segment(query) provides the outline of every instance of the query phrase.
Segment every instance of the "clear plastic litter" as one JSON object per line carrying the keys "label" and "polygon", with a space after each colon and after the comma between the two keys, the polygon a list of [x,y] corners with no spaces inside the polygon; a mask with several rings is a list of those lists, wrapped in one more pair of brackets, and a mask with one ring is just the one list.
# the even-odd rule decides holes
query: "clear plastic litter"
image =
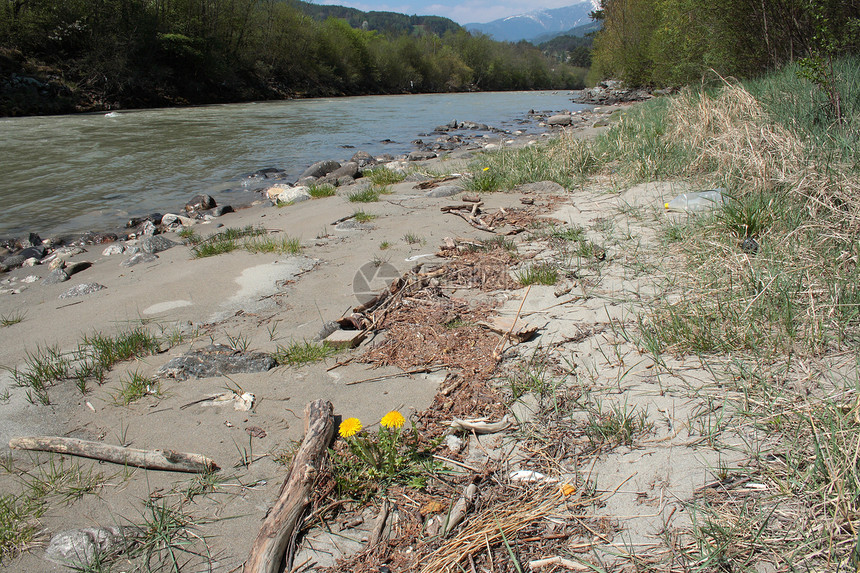
{"label": "clear plastic litter", "polygon": [[720,189],[695,192],[684,193],[664,204],[665,210],[673,212],[702,212],[712,210],[718,208],[723,202],[723,191]]}

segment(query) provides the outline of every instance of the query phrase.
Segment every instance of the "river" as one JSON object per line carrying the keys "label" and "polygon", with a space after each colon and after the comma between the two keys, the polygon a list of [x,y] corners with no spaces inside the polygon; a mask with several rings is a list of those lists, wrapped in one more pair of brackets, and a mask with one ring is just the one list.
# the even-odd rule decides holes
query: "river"
{"label": "river", "polygon": [[0,119],[0,236],[14,236],[33,231],[44,236],[114,228],[131,216],[176,210],[196,193],[209,193],[221,204],[244,205],[255,197],[245,184],[247,174],[268,167],[283,169],[294,178],[311,163],[324,159],[346,160],[356,151],[398,154],[413,150],[412,140],[425,136],[436,126],[453,120],[483,123],[502,129],[536,131],[535,123],[521,124],[530,109],[551,112],[589,107],[571,103],[569,92],[508,92],[348,97],[126,111],[114,113]]}

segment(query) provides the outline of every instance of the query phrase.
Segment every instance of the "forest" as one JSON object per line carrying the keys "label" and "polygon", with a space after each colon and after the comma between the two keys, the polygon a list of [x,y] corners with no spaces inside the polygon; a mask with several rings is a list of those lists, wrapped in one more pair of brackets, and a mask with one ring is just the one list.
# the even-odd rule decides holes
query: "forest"
{"label": "forest", "polygon": [[622,79],[630,86],[655,86],[678,85],[699,82],[712,70],[721,76],[754,77],[792,61],[799,61],[809,78],[821,84],[831,72],[833,59],[842,55],[855,54],[860,50],[860,2],[840,0],[604,0],[596,16],[603,21],[603,29],[595,39],[590,80],[607,77]]}
{"label": "forest", "polygon": [[568,88],[583,87],[585,70],[546,56],[532,44],[495,42],[488,37],[471,34],[452,21],[438,17],[425,17],[317,6],[296,0],[0,0],[0,116],[320,96],[424,92]]}

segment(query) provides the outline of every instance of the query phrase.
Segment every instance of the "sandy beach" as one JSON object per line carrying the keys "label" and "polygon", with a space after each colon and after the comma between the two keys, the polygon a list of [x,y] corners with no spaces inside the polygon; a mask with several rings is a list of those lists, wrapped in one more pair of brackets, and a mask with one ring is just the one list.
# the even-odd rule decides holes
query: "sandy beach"
{"label": "sandy beach", "polygon": [[[656,233],[664,202],[686,189],[682,184],[662,183],[617,190],[609,180],[596,180],[569,190],[551,182],[534,182],[506,192],[480,194],[481,211],[502,221],[493,231],[482,230],[442,208],[462,204],[474,152],[459,151],[437,159],[389,164],[408,175],[373,203],[350,202],[347,196],[370,185],[362,178],[329,196],[280,207],[261,204],[192,226],[198,237],[254,225],[272,239],[299,238],[299,254],[232,252],[198,259],[175,231],[162,234],[178,244],[151,261],[128,267],[120,265],[128,256],[102,254],[109,245],[92,245],[67,260],[93,263],[64,283],[43,285],[49,265],[25,266],[1,275],[7,292],[0,296],[0,315],[22,319],[1,329],[0,364],[23,372],[40,348],[72,353],[85,337],[142,327],[162,340],[158,353],[117,364],[84,394],[71,379],[48,387],[49,405],[32,400],[7,369],[0,378],[9,395],[0,406],[0,439],[8,459],[0,480],[0,492],[16,496],[41,466],[61,464],[101,476],[91,493],[51,501],[35,521],[38,532],[31,550],[4,560],[0,569],[8,571],[67,571],[42,557],[52,535],[68,529],[121,526],[139,522],[152,505],[181,506],[194,515],[204,557],[184,555],[182,571],[233,571],[242,564],[286,473],[283,457],[301,437],[304,405],[321,398],[332,402],[336,416],[373,422],[394,409],[437,437],[443,419],[508,416],[513,422],[507,430],[485,436],[461,434],[465,446],[456,453],[443,443],[437,451],[460,474],[533,470],[572,484],[592,483],[594,502],[588,523],[601,534],[569,537],[564,543],[604,547],[606,556],[619,548],[650,547],[664,530],[690,523],[683,505],[730,456],[698,445],[685,421],[699,405],[674,389],[713,381],[699,362],[668,359],[659,369],[626,333],[635,328],[637,307],[665,289],[659,268],[665,256]],[[272,354],[292,343],[316,340],[327,323],[349,315],[368,293],[383,290],[391,277],[375,270],[432,272],[460,260],[468,246],[501,237],[517,249],[509,260],[494,250],[467,264],[487,267],[470,284],[443,272],[426,287],[455,310],[444,324],[470,323],[471,311],[535,326],[531,340],[506,344],[489,372],[466,375],[455,366],[463,347],[451,346],[413,375],[366,354],[391,339],[390,324],[373,328],[361,345],[303,366],[280,365],[268,371],[176,380],[158,371],[170,360],[213,344]],[[573,447],[578,438],[562,435],[542,453],[527,439],[529,423],[546,423],[545,398],[589,394],[605,412],[622,407],[643,417],[636,442],[593,452],[578,465],[548,463],[559,446]],[[220,467],[218,484],[198,495],[187,494],[193,476],[5,448],[10,439],[23,436],[65,436],[142,449],[167,449],[206,455]],[[314,523],[294,556],[295,572],[320,570],[363,549],[377,509],[372,503],[351,511],[365,518],[335,533]],[[542,357],[548,372],[567,372],[568,388],[511,397],[510,381]],[[563,261],[566,269],[554,285],[519,285],[522,275],[543,261]],[[123,385],[134,374],[152,379],[153,391],[128,404],[119,399]],[[563,229],[583,229],[587,252],[564,249],[556,239]],[[249,410],[234,408],[235,402],[212,403],[211,397],[229,392],[254,398]],[[482,288],[480,281],[499,269],[510,279],[509,288]],[[391,545],[400,558],[385,557],[392,570],[407,570],[406,545]],[[59,298],[73,286],[92,283],[106,287],[81,297]],[[427,197],[433,183],[461,188],[448,197]],[[498,346],[504,336],[487,330],[471,342]],[[495,145],[522,146],[530,141],[504,135]],[[350,217],[359,209],[374,217],[363,224]],[[357,273],[368,278],[369,289],[356,287]],[[583,138],[606,128],[590,127],[577,131]],[[392,502],[406,508],[410,502],[392,495]],[[425,554],[411,570],[432,562]]]}

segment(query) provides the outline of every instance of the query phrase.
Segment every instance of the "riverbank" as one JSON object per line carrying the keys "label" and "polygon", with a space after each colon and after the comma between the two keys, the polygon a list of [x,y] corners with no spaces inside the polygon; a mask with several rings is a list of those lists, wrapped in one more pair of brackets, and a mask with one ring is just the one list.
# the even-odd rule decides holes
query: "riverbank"
{"label": "riverbank", "polygon": [[[750,176],[751,192],[709,215],[667,214],[664,205],[672,196],[713,183],[701,178],[701,122],[719,131],[740,105],[754,118],[766,117],[746,91],[731,86],[711,99],[686,96],[610,115],[605,138],[571,128],[549,143],[521,139],[490,152],[411,162],[404,180],[396,164],[343,187],[308,186],[309,199],[279,208],[255,206],[166,238],[185,241],[132,268],[106,254],[79,274],[107,288],[60,300],[66,284],[41,286],[0,298],[4,319],[1,362],[19,365],[2,412],[4,440],[17,432],[81,438],[107,444],[202,454],[222,469],[192,477],[14,450],[2,476],[8,553],[31,549],[2,563],[9,570],[46,571],[40,544],[65,528],[98,527],[115,542],[98,567],[132,570],[142,561],[185,570],[233,570],[242,565],[294,457],[308,402],[331,400],[336,419],[334,453],[316,476],[302,532],[289,556],[292,570],[406,571],[636,569],[674,570],[739,560],[775,570],[794,562],[833,564],[849,559],[852,535],[832,520],[838,474],[815,474],[817,465],[787,462],[825,458],[829,468],[848,468],[856,431],[854,400],[856,321],[846,315],[840,329],[825,321],[843,316],[822,287],[792,295],[776,281],[784,272],[806,277],[820,240],[786,224],[785,214],[809,212],[790,202],[806,196],[770,195]],[[815,154],[777,124],[761,123],[756,150],[764,155],[786,151],[778,165],[804,165]],[[728,146],[738,141],[733,123],[706,139]],[[815,546],[830,535],[841,540],[835,549]],[[785,244],[803,248],[801,256],[785,257]],[[814,440],[803,429],[811,416],[818,431]],[[801,485],[811,479],[828,480],[813,490]],[[810,303],[816,311],[781,313]]]}

